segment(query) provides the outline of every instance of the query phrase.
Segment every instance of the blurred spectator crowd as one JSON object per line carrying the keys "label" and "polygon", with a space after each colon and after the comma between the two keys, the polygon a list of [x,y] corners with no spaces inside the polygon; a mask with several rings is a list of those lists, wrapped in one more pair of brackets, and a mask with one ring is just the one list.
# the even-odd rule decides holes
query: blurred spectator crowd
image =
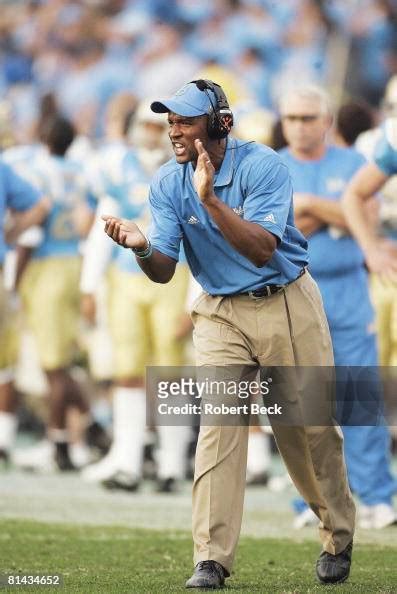
{"label": "blurred spectator crowd", "polygon": [[264,108],[273,108],[277,96],[288,82],[307,79],[322,84],[336,93],[342,88],[350,95],[364,98],[374,106],[378,105],[388,78],[397,71],[397,0],[148,0],[2,0],[0,17],[0,90],[2,119],[8,117],[18,142],[28,142],[32,134],[41,96],[53,92],[65,116],[73,121],[79,133],[97,137],[103,133],[103,116],[106,105],[113,94],[125,90],[132,92],[140,99],[169,94],[186,82],[187,76],[201,71],[224,86],[232,106],[244,102],[253,102]]}

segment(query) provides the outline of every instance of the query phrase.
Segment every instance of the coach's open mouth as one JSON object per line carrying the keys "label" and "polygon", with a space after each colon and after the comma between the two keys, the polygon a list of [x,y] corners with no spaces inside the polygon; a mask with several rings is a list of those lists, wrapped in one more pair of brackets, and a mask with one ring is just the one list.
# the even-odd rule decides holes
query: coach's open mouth
{"label": "coach's open mouth", "polygon": [[183,144],[176,142],[174,142],[173,145],[173,149],[175,153],[177,156],[181,156],[185,151],[185,147]]}

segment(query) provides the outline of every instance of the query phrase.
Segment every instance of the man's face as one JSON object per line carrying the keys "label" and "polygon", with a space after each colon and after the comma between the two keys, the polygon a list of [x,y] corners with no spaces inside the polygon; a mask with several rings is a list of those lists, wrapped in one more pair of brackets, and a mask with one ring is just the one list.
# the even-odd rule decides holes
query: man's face
{"label": "man's face", "polygon": [[296,96],[288,98],[281,106],[282,129],[286,140],[291,149],[310,155],[323,145],[328,130],[331,124],[331,119],[330,115],[324,112],[324,108],[319,100],[304,98]]}
{"label": "man's face", "polygon": [[176,157],[176,161],[181,164],[191,161],[196,162],[198,155],[194,143],[194,139],[200,139],[205,147],[208,145],[207,120],[207,116],[189,117],[180,116],[171,112],[168,115],[169,130],[168,134]]}

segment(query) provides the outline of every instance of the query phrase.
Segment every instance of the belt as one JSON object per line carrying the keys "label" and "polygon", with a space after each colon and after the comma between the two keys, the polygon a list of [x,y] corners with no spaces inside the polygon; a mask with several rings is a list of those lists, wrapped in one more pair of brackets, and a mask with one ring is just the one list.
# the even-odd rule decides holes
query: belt
{"label": "belt", "polygon": [[281,285],[274,284],[266,285],[258,289],[251,291],[235,294],[238,295],[245,295],[249,296],[253,299],[259,299],[267,297],[280,292],[284,290],[286,286],[290,285],[306,273],[306,268],[303,268],[295,279],[285,284]]}

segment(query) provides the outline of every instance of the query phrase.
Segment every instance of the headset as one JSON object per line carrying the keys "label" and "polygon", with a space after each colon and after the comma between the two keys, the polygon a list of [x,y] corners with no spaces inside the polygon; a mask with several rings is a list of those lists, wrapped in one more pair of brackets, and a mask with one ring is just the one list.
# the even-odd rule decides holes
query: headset
{"label": "headset", "polygon": [[[223,139],[229,134],[233,125],[233,114],[229,106],[226,96],[221,87],[221,86],[214,82],[204,79],[190,81],[195,84],[199,90],[206,93],[211,105],[208,115],[207,130],[209,138],[214,139]],[[213,102],[209,90],[214,93],[216,100],[216,106]]]}

